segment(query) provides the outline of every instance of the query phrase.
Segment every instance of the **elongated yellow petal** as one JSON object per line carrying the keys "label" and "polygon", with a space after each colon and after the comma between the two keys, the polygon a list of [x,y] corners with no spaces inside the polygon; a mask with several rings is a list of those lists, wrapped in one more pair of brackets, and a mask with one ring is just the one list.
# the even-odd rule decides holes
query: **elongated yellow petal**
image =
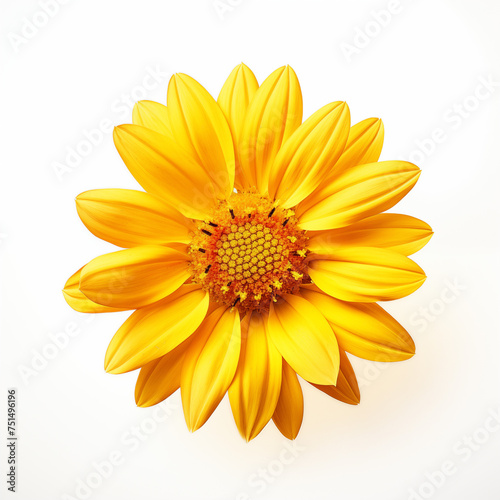
{"label": "elongated yellow petal", "polygon": [[211,177],[219,193],[229,197],[233,190],[235,171],[234,147],[230,129],[222,111],[214,99],[197,81],[185,74],[176,74],[171,78],[168,89],[167,100],[170,121],[174,137],[183,148],[190,152],[205,169],[207,174]]}
{"label": "elongated yellow petal", "polygon": [[345,148],[325,182],[325,183],[333,177],[338,175],[345,169],[358,165],[378,162],[382,150],[384,137],[384,127],[381,119],[373,118],[368,118],[354,125],[350,129],[349,134]]}
{"label": "elongated yellow petal", "polygon": [[217,101],[227,120],[230,128],[235,148],[236,167],[235,180],[235,188],[240,189],[251,187],[245,183],[239,162],[239,154],[237,146],[241,133],[245,119],[247,109],[258,88],[258,83],[253,73],[245,64],[242,63],[234,68],[222,88]]}
{"label": "elongated yellow petal", "polygon": [[275,71],[261,84],[248,108],[238,147],[241,167],[247,185],[256,186],[261,193],[267,193],[269,174],[272,164],[279,150],[298,127],[302,120],[302,97],[299,83],[294,71],[288,65]]}
{"label": "elongated yellow petal", "polygon": [[159,302],[135,311],[120,328],[111,340],[106,353],[105,362],[105,368],[107,372],[116,374],[134,370],[170,352],[192,335],[205,318],[208,307],[209,299],[208,294],[197,285],[184,285],[178,290]]}
{"label": "elongated yellow petal", "polygon": [[322,255],[329,255],[340,247],[350,246],[387,248],[405,255],[410,255],[421,249],[430,239],[433,233],[431,227],[421,220],[405,215],[385,213],[373,216],[346,227],[342,228],[316,232],[310,232],[307,247],[311,252]]}
{"label": "elongated yellow petal", "polygon": [[282,357],[268,337],[266,330],[266,322],[260,313],[254,312],[248,323],[248,334],[242,330],[242,342],[241,353],[237,370],[233,381],[228,392],[234,418],[241,435],[248,441],[257,436],[272,417],[280,394],[282,373]]}
{"label": "elongated yellow petal", "polygon": [[335,299],[326,295],[314,287],[306,286],[301,289],[301,294],[315,305],[325,316],[331,325],[342,348],[359,357],[375,361],[399,361],[411,358],[415,352],[415,346],[413,340],[407,332],[396,320],[377,304],[361,303],[350,303]]}
{"label": "elongated yellow petal", "polygon": [[143,100],[136,103],[133,109],[132,116],[132,120],[135,125],[143,126],[161,134],[168,135],[173,134],[168,115],[168,108],[164,105],[153,101]]}
{"label": "elongated yellow petal", "polygon": [[343,349],[340,349],[340,367],[338,380],[336,385],[324,385],[312,384],[318,389],[330,396],[342,402],[353,405],[356,405],[360,403],[360,394],[356,376],[350,362]]}
{"label": "elongated yellow petal", "polygon": [[63,290],[63,295],[68,305],[78,312],[87,313],[99,313],[123,311],[128,309],[108,307],[93,302],[84,295],[79,289],[81,272],[83,268],[83,266],[67,280]]}
{"label": "elongated yellow petal", "polygon": [[397,299],[410,294],[420,287],[426,278],[422,269],[414,262],[407,257],[391,250],[367,247],[345,247],[338,249],[327,257],[318,256],[309,262],[309,274],[313,281],[322,291],[341,300],[357,302],[371,302]]}
{"label": "elongated yellow petal", "polygon": [[270,172],[269,189],[270,197],[279,200],[279,204],[286,208],[295,206],[315,190],[322,182],[343,151],[349,133],[350,115],[348,106],[342,102],[334,102],[318,110],[300,126],[286,142],[277,155]]}
{"label": "elongated yellow petal", "polygon": [[281,391],[273,417],[273,421],[282,434],[287,438],[292,440],[296,438],[300,429],[302,423],[304,406],[302,390],[296,374],[290,366],[283,360],[283,367]]}
{"label": "elongated yellow petal", "polygon": [[420,174],[420,169],[411,163],[400,161],[388,161],[355,166],[345,170],[329,184],[330,195],[323,199],[316,198],[316,192],[311,195],[313,205],[308,208],[301,206],[297,207],[300,228],[308,230],[322,230],[343,227],[391,208],[407,194],[415,184]]}
{"label": "elongated yellow petal", "polygon": [[140,407],[147,407],[152,406],[166,399],[178,389],[180,388],[181,372],[186,350],[189,345],[190,339],[188,339],[166,354],[159,358],[151,361],[141,368],[135,388],[135,396],[136,404]]}
{"label": "elongated yellow petal", "polygon": [[301,377],[310,382],[326,385],[336,384],[339,367],[339,352],[337,343],[334,333],[323,315],[308,301],[302,297],[290,294],[283,294],[276,304],[271,304],[268,326],[269,336],[282,356]]}
{"label": "elongated yellow petal", "polygon": [[204,219],[217,202],[217,197],[224,198],[226,193],[218,188],[210,176],[201,165],[181,148],[173,137],[160,134],[144,127],[136,125],[122,125],[115,128],[113,134],[115,145],[124,162],[134,177],[145,190],[160,197],[168,203],[174,206],[187,217],[198,219]]}
{"label": "elongated yellow petal", "polygon": [[241,339],[240,320],[239,313],[236,309],[232,310],[223,306],[213,312],[204,322],[196,333],[187,352],[181,375],[181,395],[186,423],[190,431],[194,431],[200,428],[206,422],[218,405],[232,382],[236,371],[240,354]]}
{"label": "elongated yellow petal", "polygon": [[139,245],[160,244],[172,242],[189,243],[191,239],[190,231],[195,230],[194,224],[175,209],[154,196],[144,192],[124,189],[102,189],[84,192],[76,198],[77,211],[83,223],[95,236],[121,247],[127,248]]}
{"label": "elongated yellow petal", "polygon": [[132,309],[139,308],[157,301],[170,294],[182,285],[190,276],[187,254],[162,246],[149,245],[136,247],[99,256],[87,264],[82,270],[80,281],[80,289],[90,300],[106,306]]}
{"label": "elongated yellow petal", "polygon": [[336,192],[334,186],[332,186],[333,180],[341,174],[345,170],[354,166],[359,165],[377,162],[379,159],[383,144],[384,136],[384,129],[382,120],[374,118],[369,118],[358,123],[351,127],[345,148],[340,157],[332,167],[322,183],[305,199],[300,203],[299,210],[301,213],[312,207],[320,200],[324,200]]}

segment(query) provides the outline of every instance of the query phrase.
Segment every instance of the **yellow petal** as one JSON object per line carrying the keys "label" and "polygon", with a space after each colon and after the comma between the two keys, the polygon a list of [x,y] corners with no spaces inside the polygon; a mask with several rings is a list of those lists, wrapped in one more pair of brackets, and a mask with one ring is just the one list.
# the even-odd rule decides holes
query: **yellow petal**
{"label": "yellow petal", "polygon": [[242,335],[243,339],[238,367],[233,381],[228,392],[235,421],[242,437],[249,441],[258,435],[272,417],[280,394],[282,371],[282,357],[269,339],[266,330],[266,322],[260,313],[254,312],[247,323],[248,332],[243,331],[242,323]]}
{"label": "yellow petal", "polygon": [[242,130],[248,105],[254,96],[258,88],[258,83],[253,73],[245,64],[242,63],[234,68],[222,88],[217,101],[227,120],[230,128],[235,147],[236,167],[235,187],[239,189],[251,187],[246,184],[239,165],[239,160],[237,144]]}
{"label": "yellow petal", "polygon": [[214,311],[211,315],[207,317],[193,338],[186,355],[181,376],[181,395],[185,419],[189,430],[193,432],[201,427],[208,419],[219,404],[234,378],[240,353],[241,337],[239,312],[223,306]]}
{"label": "yellow petal", "polygon": [[271,168],[269,184],[269,196],[279,201],[280,205],[286,208],[295,206],[317,188],[331,169],[343,151],[349,132],[350,115],[348,106],[343,102],[334,102],[318,110],[297,129],[280,150]]}
{"label": "yellow petal", "polygon": [[338,249],[327,257],[313,256],[309,264],[309,274],[313,281],[322,291],[341,300],[357,302],[371,302],[401,298],[413,292],[421,286],[426,278],[422,269],[414,262],[407,257],[387,249],[364,247],[345,247]]}
{"label": "yellow petal", "polygon": [[296,374],[290,366],[283,360],[283,367],[281,391],[273,417],[273,421],[282,434],[289,439],[295,439],[299,432],[302,423],[304,406],[302,390]]}
{"label": "yellow petal", "polygon": [[157,301],[170,294],[182,285],[190,276],[187,254],[179,252],[168,247],[149,245],[136,247],[107,254],[95,258],[83,268],[80,280],[80,289],[90,300],[106,306],[132,309],[139,308]]}
{"label": "yellow petal", "polygon": [[110,373],[122,373],[134,370],[168,353],[190,337],[206,316],[209,300],[208,294],[197,285],[184,285],[178,290],[159,302],[135,311],[125,322],[113,337],[107,349],[105,360],[105,370]]}
{"label": "yellow petal", "polygon": [[132,120],[135,125],[139,125],[150,129],[161,134],[167,135],[171,135],[172,131],[168,114],[168,108],[164,105],[153,101],[143,100],[136,103],[134,106],[132,114]]}
{"label": "yellow petal", "polygon": [[408,162],[398,161],[382,162],[360,165],[345,170],[338,176],[333,179],[328,188],[331,194],[322,200],[316,192],[312,194],[309,201],[312,205],[308,208],[303,205],[297,207],[300,228],[308,230],[322,230],[343,227],[391,208],[409,192],[415,184],[420,174],[420,168]]}
{"label": "yellow petal", "polygon": [[84,295],[79,289],[81,272],[83,268],[81,268],[68,279],[63,290],[63,295],[68,305],[78,312],[87,313],[95,313],[114,312],[127,310],[127,309],[108,307],[93,302]]}
{"label": "yellow petal", "polygon": [[180,387],[181,372],[186,350],[189,345],[190,340],[189,338],[171,351],[159,358],[151,361],[141,368],[135,388],[135,396],[136,404],[140,407],[147,407],[152,406],[166,399]]}
{"label": "yellow petal", "polygon": [[310,382],[326,385],[336,384],[339,367],[339,352],[337,343],[334,333],[324,317],[312,304],[302,297],[290,294],[283,294],[275,304],[271,304],[268,326],[269,335],[272,341],[285,360],[301,377]]}
{"label": "yellow petal", "polygon": [[219,192],[229,197],[233,190],[235,169],[234,147],[230,129],[222,111],[211,95],[195,80],[187,75],[177,74],[171,78],[168,89],[167,101],[170,120],[174,137],[182,147],[192,155],[205,169],[207,174],[211,177]]}
{"label": "yellow petal", "polygon": [[355,373],[343,349],[340,349],[340,366],[339,375],[336,386],[334,385],[324,385],[312,384],[318,389],[330,396],[342,402],[353,405],[356,405],[360,403],[360,393]]}
{"label": "yellow petal", "polygon": [[345,148],[340,157],[332,167],[324,180],[313,193],[301,202],[298,209],[303,212],[310,208],[319,200],[323,200],[335,192],[330,186],[334,178],[348,168],[358,165],[377,162],[382,149],[384,136],[384,129],[381,119],[372,118],[361,121],[350,128],[347,141]]}
{"label": "yellow petal", "polygon": [[411,337],[401,325],[379,305],[367,303],[350,303],[335,299],[326,295],[313,287],[308,286],[301,288],[301,294],[314,304],[326,317],[333,329],[342,348],[356,356],[375,361],[399,361],[411,358],[415,352],[415,346]]}
{"label": "yellow petal", "polygon": [[187,217],[203,220],[216,204],[216,197],[224,198],[225,193],[218,189],[211,177],[200,164],[186,153],[176,142],[172,137],[160,134],[144,127],[136,125],[122,125],[115,128],[113,134],[115,145],[124,162],[134,177],[145,190],[160,197],[168,203],[174,206]]}
{"label": "yellow petal", "polygon": [[191,239],[190,232],[195,229],[194,224],[175,209],[154,196],[144,192],[124,189],[102,189],[84,192],[76,198],[77,211],[83,223],[95,236],[121,247],[127,248],[139,245],[160,244],[172,242],[189,243]]}
{"label": "yellow petal", "polygon": [[421,220],[405,215],[384,213],[373,216],[343,228],[308,233],[310,237],[307,243],[307,248],[312,252],[322,255],[329,255],[340,247],[348,246],[388,248],[404,255],[410,255],[421,249],[430,239],[433,233],[431,227]]}
{"label": "yellow petal", "polygon": [[288,65],[275,71],[261,84],[248,108],[238,147],[241,167],[247,185],[256,186],[261,193],[267,193],[269,174],[272,164],[279,150],[298,127],[302,120],[302,97],[299,83],[295,73]]}
{"label": "yellow petal", "polygon": [[345,148],[330,174],[332,176],[336,176],[342,171],[353,166],[370,163],[378,162],[382,150],[384,138],[384,127],[381,119],[374,118],[370,118],[362,121],[351,127]]}

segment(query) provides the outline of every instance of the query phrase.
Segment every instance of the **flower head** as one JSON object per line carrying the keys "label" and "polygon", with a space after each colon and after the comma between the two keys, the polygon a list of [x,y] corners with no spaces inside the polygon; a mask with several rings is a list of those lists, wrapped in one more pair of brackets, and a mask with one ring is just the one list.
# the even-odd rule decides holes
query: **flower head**
{"label": "flower head", "polygon": [[133,124],[115,127],[114,142],[126,166],[145,191],[106,189],[85,192],[77,197],[78,214],[92,234],[125,249],[95,258],[69,278],[63,292],[68,303],[78,311],[95,313],[134,310],[112,339],[104,362],[109,373],[123,373],[140,368],[135,394],[138,406],[151,406],[167,398],[180,387],[185,417],[190,431],[203,426],[227,392],[238,429],[246,440],[255,438],[271,418],[286,437],[295,439],[302,423],[303,399],[297,375],[327,394],[347,404],[359,404],[360,396],[355,376],[346,353],[377,361],[401,361],[414,355],[414,343],[405,329],[375,302],[401,298],[415,291],[426,279],[421,267],[407,257],[424,246],[433,234],[428,225],[413,217],[386,212],[408,193],[419,178],[419,167],[404,161],[378,161],[383,143],[383,125],[379,119],[368,119],[351,126],[347,103],[334,102],[323,107],[302,123],[302,95],[296,75],[289,66],[276,70],[259,86],[252,72],[243,64],[233,69],[216,102],[198,82],[186,75],[173,75],[168,88],[167,106],[149,101],[138,102],[133,111]]}

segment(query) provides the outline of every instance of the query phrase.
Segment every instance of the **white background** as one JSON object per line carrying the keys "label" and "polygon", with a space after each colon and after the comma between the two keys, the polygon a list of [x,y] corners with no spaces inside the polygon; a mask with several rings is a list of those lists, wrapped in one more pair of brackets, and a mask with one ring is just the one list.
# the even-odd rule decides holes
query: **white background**
{"label": "white background", "polygon": [[[0,52],[2,61],[1,100],[1,235],[2,339],[0,436],[6,435],[6,388],[18,388],[19,461],[18,500],[97,499],[274,499],[419,500],[499,499],[498,462],[500,447],[499,417],[499,272],[498,187],[500,119],[499,3],[495,0],[402,0],[383,28],[372,14],[398,4],[387,0],[335,1],[208,0],[186,1],[68,0],[47,18],[37,1],[2,0]],[[203,429],[191,435],[185,428],[178,392],[163,412],[135,407],[133,393],[137,373],[115,376],[104,374],[103,361],[107,344],[128,313],[88,316],[71,311],[60,293],[66,279],[85,262],[114,248],[92,236],[77,219],[74,196],[90,188],[138,188],[121,161],[108,131],[80,162],[58,177],[54,165],[66,163],[67,150],[83,146],[86,131],[131,121],[131,101],[143,98],[164,102],[169,76],[176,71],[191,74],[215,96],[232,68],[242,61],[252,68],[260,82],[280,65],[291,64],[301,81],[306,116],[329,101],[347,100],[354,123],[369,116],[383,117],[387,137],[381,159],[413,159],[424,171],[416,187],[395,210],[429,221],[436,235],[416,259],[429,275],[426,284],[411,296],[385,307],[410,331],[417,345],[417,355],[409,361],[388,366],[352,358],[360,380],[362,403],[356,407],[346,406],[305,385],[305,420],[293,451],[272,424],[247,445],[236,430],[226,399]],[[94,468],[111,456],[122,458],[105,479]],[[2,443],[0,469],[5,479],[7,450]],[[346,58],[344,45],[357,43],[356,53]],[[11,496],[2,478],[1,498]],[[434,130],[439,129],[440,144],[431,143]],[[145,76],[157,66],[157,82]],[[91,489],[76,488],[80,481],[90,481]],[[141,429],[140,439],[131,437],[136,427]],[[364,47],[362,31],[371,33]],[[489,90],[480,81],[495,81]],[[62,348],[53,347],[56,333]]]}

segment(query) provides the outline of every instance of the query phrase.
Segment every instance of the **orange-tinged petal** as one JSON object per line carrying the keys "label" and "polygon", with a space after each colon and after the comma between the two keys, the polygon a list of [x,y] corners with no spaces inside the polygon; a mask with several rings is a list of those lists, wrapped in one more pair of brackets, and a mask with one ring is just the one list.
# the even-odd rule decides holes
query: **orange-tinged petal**
{"label": "orange-tinged petal", "polygon": [[77,211],[83,223],[95,236],[121,247],[127,248],[139,245],[160,244],[172,242],[189,243],[191,239],[190,232],[195,229],[194,224],[174,208],[163,202],[158,198],[145,192],[123,189],[102,189],[84,192],[76,198]]}
{"label": "orange-tinged petal", "polygon": [[249,106],[246,115],[238,146],[240,162],[246,185],[256,186],[261,193],[267,193],[269,174],[272,164],[282,146],[299,126],[302,120],[302,97],[299,83],[295,73],[289,66],[274,71],[260,86]]}
{"label": "orange-tinged petal", "polygon": [[232,382],[236,371],[240,354],[241,339],[240,320],[239,311],[222,306],[208,316],[194,336],[187,351],[181,375],[181,395],[186,423],[190,431],[194,431],[200,428],[206,422],[218,405]]}
{"label": "orange-tinged petal", "polygon": [[80,281],[80,289],[90,300],[106,306],[132,309],[139,308],[157,301],[168,295],[180,287],[190,276],[188,264],[188,255],[167,247],[156,245],[147,245],[102,255],[89,262],[82,270]]}
{"label": "orange-tinged petal", "polygon": [[313,193],[308,201],[309,207],[302,205],[297,207],[296,213],[299,219],[299,226],[306,230],[322,230],[343,227],[391,208],[407,194],[415,184],[420,174],[420,169],[411,163],[402,161],[388,161],[361,165],[344,170],[339,176],[334,178],[329,185],[330,195],[320,200],[318,193]]}
{"label": "orange-tinged petal", "polygon": [[152,406],[166,399],[178,389],[180,388],[181,372],[186,350],[189,345],[190,340],[188,339],[172,350],[158,359],[154,359],[141,368],[135,388],[135,396],[136,404],[140,407],[147,407]]}
{"label": "orange-tinged petal", "polygon": [[281,391],[273,417],[273,421],[282,434],[287,438],[292,440],[296,438],[300,429],[302,423],[304,406],[302,390],[296,374],[290,366],[283,360],[283,367]]}
{"label": "orange-tinged petal", "polygon": [[378,248],[364,247],[345,247],[338,249],[327,257],[313,255],[309,264],[309,274],[313,281],[322,291],[341,300],[357,302],[371,302],[397,299],[410,294],[420,287],[426,278],[422,269],[409,258],[391,250]]}
{"label": "orange-tinged petal", "polygon": [[237,146],[241,133],[245,119],[247,109],[258,88],[258,83],[253,73],[245,64],[242,63],[235,67],[224,84],[222,88],[217,101],[228,122],[235,147],[236,168],[235,181],[235,187],[239,189],[251,187],[245,183],[239,163],[239,155]]}
{"label": "orange-tinged petal", "polygon": [[208,308],[209,299],[208,294],[197,285],[184,285],[178,290],[159,302],[135,311],[125,322],[113,337],[107,349],[105,360],[105,368],[107,372],[116,374],[134,370],[170,352],[191,336],[205,318]]}
{"label": "orange-tinged petal", "polygon": [[164,135],[172,135],[172,130],[168,114],[168,108],[164,105],[153,101],[143,100],[137,102],[134,106],[132,114],[132,118],[133,124],[142,126]]}
{"label": "orange-tinged petal", "polygon": [[301,125],[286,142],[277,155],[270,172],[269,189],[269,196],[279,201],[280,205],[286,208],[292,207],[296,205],[310,194],[318,187],[342,153],[349,133],[350,115],[348,106],[343,102],[334,102],[318,110]]}
{"label": "orange-tinged petal", "polygon": [[282,357],[268,337],[266,330],[266,321],[259,312],[254,312],[246,324],[249,333],[243,331],[244,327],[242,323],[242,342],[241,353],[237,370],[233,381],[228,392],[235,421],[242,437],[249,441],[258,435],[272,417],[280,394],[282,373]]}
{"label": "orange-tinged petal", "polygon": [[301,289],[301,294],[314,304],[325,316],[331,325],[342,348],[359,357],[375,361],[399,361],[411,358],[415,352],[414,342],[406,330],[389,314],[380,305],[369,303],[351,303],[342,301],[326,295],[314,287],[306,286]]}
{"label": "orange-tinged petal", "polygon": [[63,295],[68,305],[78,312],[87,313],[96,313],[115,312],[127,310],[127,309],[108,307],[93,302],[84,295],[79,289],[81,272],[83,268],[83,266],[67,280],[63,290]]}
{"label": "orange-tinged petal", "polygon": [[360,403],[360,394],[356,376],[349,360],[343,349],[340,349],[340,367],[338,380],[336,385],[324,385],[312,384],[318,389],[330,396],[342,402],[353,405],[356,405]]}
{"label": "orange-tinged petal", "polygon": [[314,232],[310,232],[307,247],[311,252],[322,255],[327,255],[333,253],[340,247],[350,246],[387,248],[405,255],[410,255],[421,249],[430,239],[433,233],[431,227],[421,220],[405,215],[384,213],[367,218],[343,228]]}
{"label": "orange-tinged petal", "polygon": [[173,137],[160,134],[144,127],[136,125],[122,125],[115,128],[113,134],[115,145],[124,162],[134,177],[145,190],[158,196],[168,203],[174,206],[187,217],[198,219],[204,219],[216,205],[217,197],[224,198],[226,193],[219,189],[210,176],[200,164],[181,148]]}
{"label": "orange-tinged petal", "polygon": [[323,315],[309,301],[297,295],[283,294],[277,302],[271,304],[268,325],[269,336],[276,347],[286,361],[301,377],[310,382],[326,385],[336,384],[339,367],[339,349],[334,333]]}
{"label": "orange-tinged petal", "polygon": [[174,137],[182,147],[192,155],[211,177],[219,192],[228,198],[232,192],[234,183],[235,167],[234,147],[230,129],[222,111],[211,95],[197,81],[185,74],[176,74],[171,78],[168,89],[167,100],[170,121]]}

